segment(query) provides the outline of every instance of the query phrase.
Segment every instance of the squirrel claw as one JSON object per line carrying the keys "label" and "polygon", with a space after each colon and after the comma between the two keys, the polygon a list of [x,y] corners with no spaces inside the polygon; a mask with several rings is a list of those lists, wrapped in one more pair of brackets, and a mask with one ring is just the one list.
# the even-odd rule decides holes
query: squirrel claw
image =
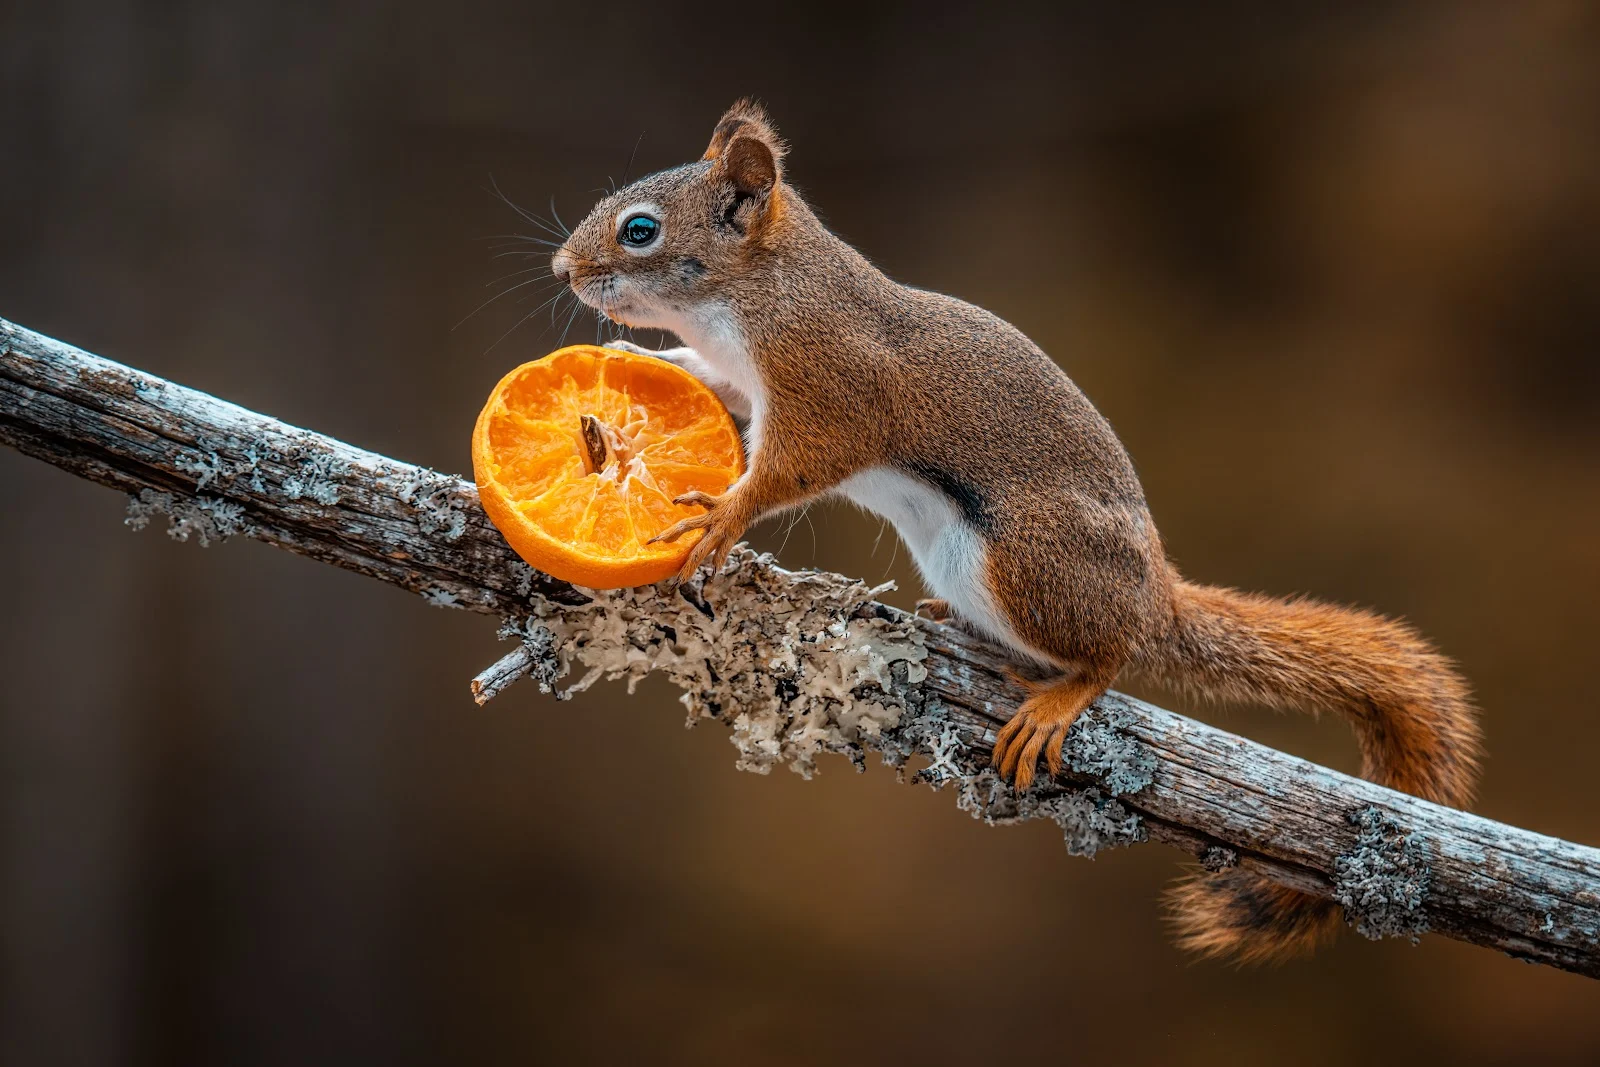
{"label": "squirrel claw", "polygon": [[712,561],[714,573],[721,570],[744,531],[746,523],[736,507],[727,506],[725,497],[715,497],[697,491],[684,494],[674,502],[680,504],[698,504],[708,509],[705,513],[681,520],[655,537],[652,541],[672,541],[692,530],[699,529],[704,531],[701,537],[692,547],[679,572],[680,581],[691,578],[708,559]]}
{"label": "squirrel claw", "polygon": [[1051,775],[1059,774],[1062,768],[1062,745],[1067,730],[1064,725],[1043,722],[1031,713],[1021,709],[1005,724],[997,736],[993,751],[992,764],[997,767],[1002,778],[1011,779],[1019,793],[1032,787],[1041,753],[1045,756]]}
{"label": "squirrel claw", "polygon": [[701,506],[712,510],[723,502],[723,497],[715,496],[698,490],[694,490],[676,497],[673,501],[674,505],[687,506]]}
{"label": "squirrel claw", "polygon": [[711,511],[706,514],[683,519],[657,534],[649,539],[645,544],[666,543],[671,543],[690,531],[707,527],[711,522]]}
{"label": "squirrel claw", "polygon": [[1013,779],[1017,791],[1025,791],[1033,784],[1041,754],[1052,777],[1063,771],[1063,745],[1070,725],[1105,688],[1082,678],[1068,678],[1046,683],[1023,682],[1031,694],[997,733],[991,760],[1003,779]]}
{"label": "squirrel claw", "polygon": [[[705,513],[683,519],[649,539],[645,544],[671,543],[692,530],[705,528],[708,532],[702,544],[713,537],[711,530],[719,524],[726,524],[726,518],[716,517],[724,514],[720,509],[725,500],[726,496],[715,496],[697,490],[685,493],[674,499],[673,504],[683,506],[700,506],[707,509]],[[691,554],[691,558],[705,558],[696,545],[696,552]],[[735,533],[733,540],[737,540],[737,534],[743,530]],[[691,568],[686,573],[693,573]]]}
{"label": "squirrel claw", "polygon": [[727,531],[716,526],[709,526],[700,541],[695,544],[679,572],[678,581],[686,581],[693,577],[708,558],[712,559],[712,574],[720,572],[739,537],[739,531]]}

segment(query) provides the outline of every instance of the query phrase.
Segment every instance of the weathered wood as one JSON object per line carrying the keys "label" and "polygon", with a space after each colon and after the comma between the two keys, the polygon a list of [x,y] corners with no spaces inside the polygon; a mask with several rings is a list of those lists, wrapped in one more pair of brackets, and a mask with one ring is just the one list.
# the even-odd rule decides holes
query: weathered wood
{"label": "weathered wood", "polygon": [[579,667],[583,672],[560,696],[607,678],[637,679],[657,671],[682,688],[691,719],[716,718],[730,725],[741,768],[763,772],[781,762],[809,777],[819,752],[840,752],[860,765],[870,749],[903,769],[913,757],[927,761],[911,778],[955,789],[960,808],[993,822],[1045,816],[1061,824],[1069,850],[1078,854],[1149,838],[1177,845],[1212,867],[1243,863],[1280,882],[1341,901],[1353,925],[1372,938],[1435,932],[1600,978],[1600,851],[1435,805],[1329,770],[1120,694],[1109,694],[1070,731],[1066,751],[1071,773],[1019,796],[985,767],[994,732],[1021,698],[999,650],[873,600],[877,591],[835,574],[788,571],[744,549],[723,570],[671,591],[666,585],[608,592],[580,589],[534,571],[516,557],[484,516],[471,483],[358,449],[112,362],[0,320],[0,442],[130,495],[129,525],[166,521],[171,535],[208,544],[241,534],[401,586],[434,603],[499,615],[520,646],[473,682],[482,700],[529,671],[549,690]]}

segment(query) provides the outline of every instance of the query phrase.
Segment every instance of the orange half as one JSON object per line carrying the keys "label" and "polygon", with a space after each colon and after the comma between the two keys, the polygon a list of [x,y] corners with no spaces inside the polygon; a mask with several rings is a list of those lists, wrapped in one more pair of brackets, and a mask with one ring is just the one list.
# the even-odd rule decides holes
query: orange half
{"label": "orange half", "polygon": [[732,418],[712,391],[686,371],[659,359],[588,345],[577,344],[516,368],[499,381],[477,419],[472,445],[475,477],[484,509],[514,550],[533,567],[560,579],[592,588],[622,588],[653,583],[675,575],[702,534],[694,530],[670,544],[646,542],[682,518],[705,513],[703,507],[675,505],[672,500],[693,490],[722,494],[743,471],[743,450]]}

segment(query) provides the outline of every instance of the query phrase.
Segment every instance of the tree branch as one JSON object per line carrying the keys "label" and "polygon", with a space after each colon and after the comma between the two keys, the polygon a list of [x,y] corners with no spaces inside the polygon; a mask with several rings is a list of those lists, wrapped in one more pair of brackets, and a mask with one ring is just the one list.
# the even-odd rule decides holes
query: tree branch
{"label": "tree branch", "polygon": [[170,535],[207,544],[241,534],[401,586],[434,603],[501,616],[519,646],[472,682],[481,703],[526,672],[561,697],[603,678],[636,681],[655,671],[681,688],[691,722],[712,717],[730,725],[741,768],[764,773],[780,762],[809,777],[819,752],[840,752],[862,767],[868,750],[903,770],[914,756],[928,763],[909,777],[955,790],[959,807],[994,823],[1040,816],[1056,820],[1076,855],[1151,838],[1181,847],[1212,868],[1242,863],[1281,883],[1339,901],[1358,930],[1372,937],[1438,933],[1600,978],[1600,851],[1441,807],[1329,770],[1120,694],[1110,693],[1073,727],[1065,750],[1071,773],[1020,796],[985,766],[996,729],[1021,699],[999,650],[873,600],[877,590],[835,574],[786,570],[742,548],[724,571],[681,586],[599,592],[580,589],[534,571],[516,557],[483,514],[471,483],[358,449],[106,360],[0,319],[0,442],[130,495],[129,525],[166,520]]}

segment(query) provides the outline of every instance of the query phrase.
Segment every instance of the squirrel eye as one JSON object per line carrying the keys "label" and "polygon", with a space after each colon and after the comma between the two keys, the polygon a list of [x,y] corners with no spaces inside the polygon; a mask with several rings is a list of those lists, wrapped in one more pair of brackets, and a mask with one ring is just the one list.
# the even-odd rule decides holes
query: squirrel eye
{"label": "squirrel eye", "polygon": [[660,223],[654,218],[645,214],[635,214],[624,221],[619,229],[618,238],[621,243],[637,248],[650,244],[660,233]]}

